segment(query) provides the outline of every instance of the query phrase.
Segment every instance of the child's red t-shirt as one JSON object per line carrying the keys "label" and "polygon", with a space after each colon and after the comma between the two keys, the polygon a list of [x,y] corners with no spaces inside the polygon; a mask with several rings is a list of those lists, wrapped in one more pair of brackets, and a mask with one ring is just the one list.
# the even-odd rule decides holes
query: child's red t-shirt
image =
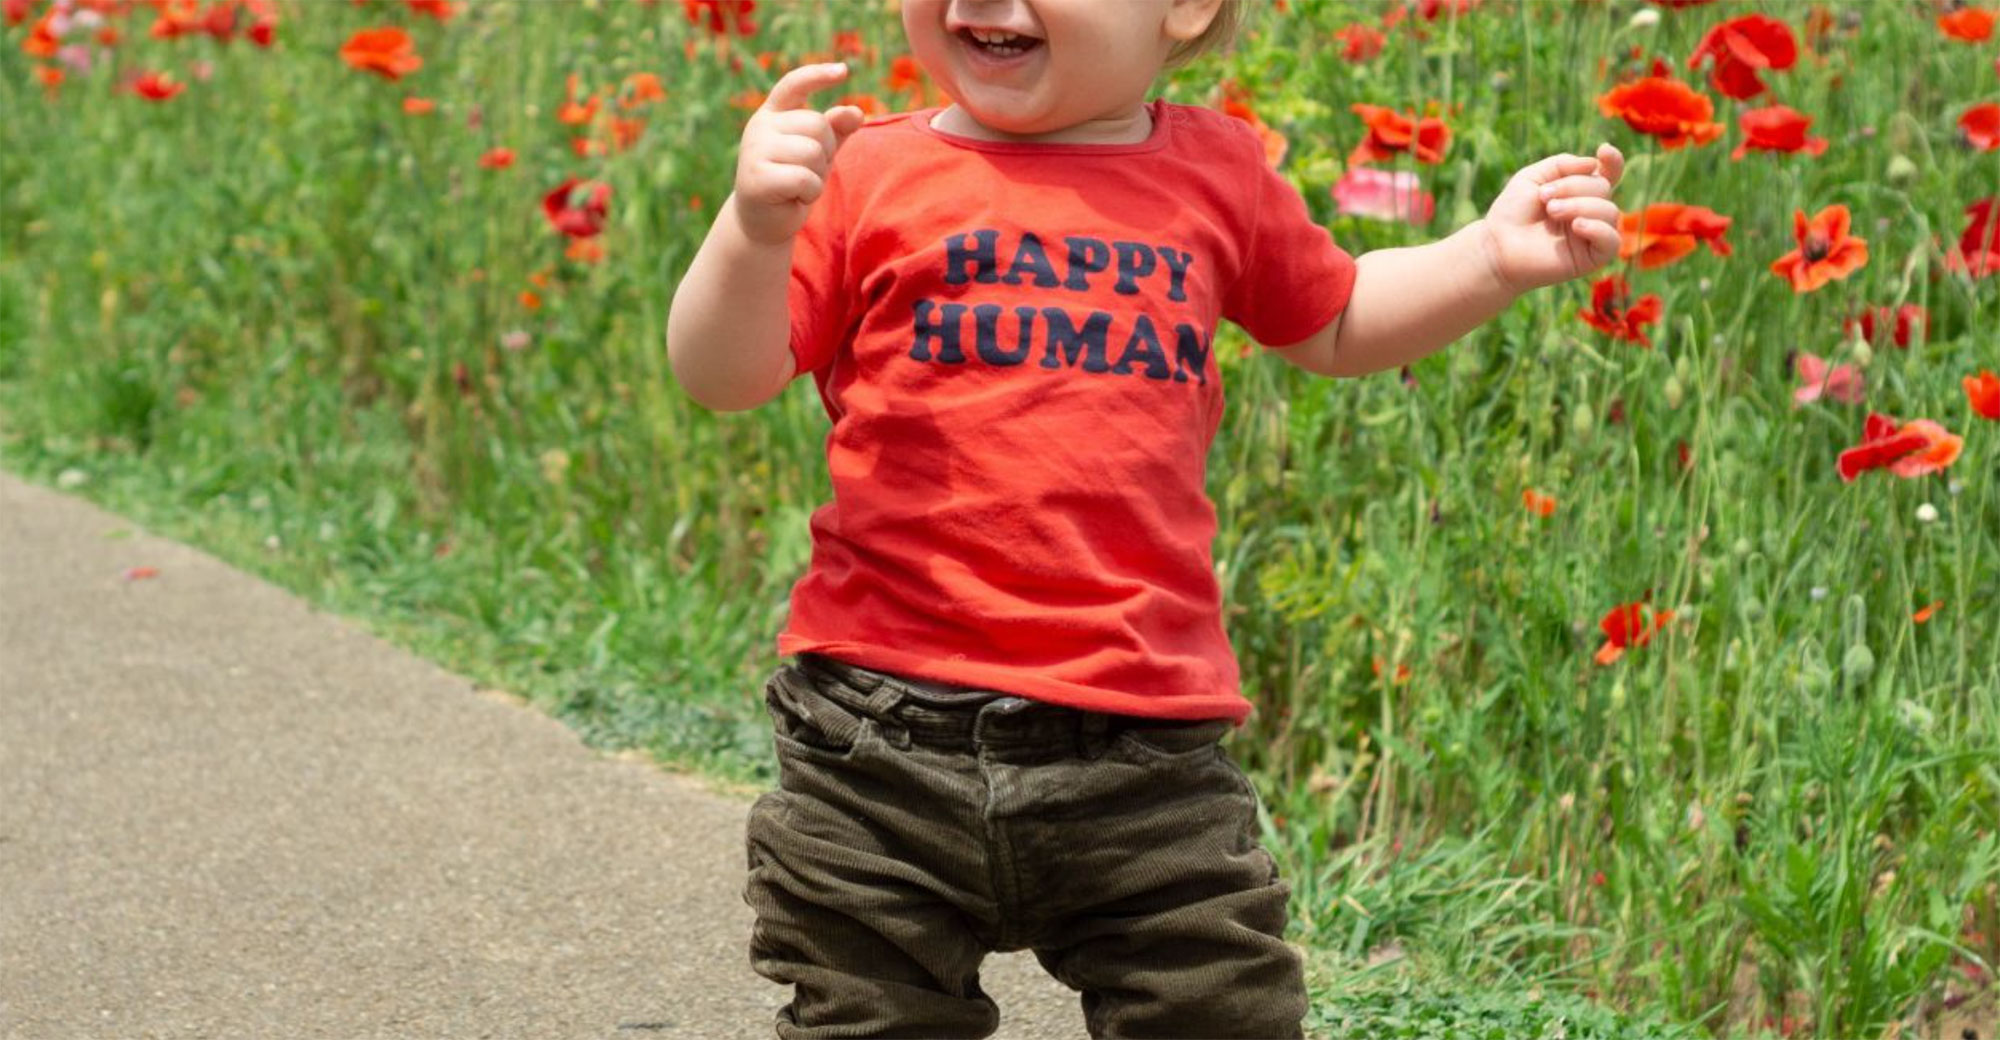
{"label": "child's red t-shirt", "polygon": [[811,566],[794,588],[779,654],[813,651],[869,668],[1103,712],[1177,719],[1248,716],[1210,554],[1216,515],[1205,490],[1205,462],[1225,401],[1212,344],[1218,318],[1228,318],[1266,346],[1294,345],[1329,324],[1347,304],[1356,265],[1310,217],[1298,192],[1267,167],[1262,144],[1244,123],[1206,109],[1153,101],[1151,137],[1128,146],[992,143],[949,135],[930,127],[931,110],[874,121],[845,142],[794,250],[790,295],[791,345],[800,373],[812,373],[831,421],[826,447],[834,499],[811,516]]}

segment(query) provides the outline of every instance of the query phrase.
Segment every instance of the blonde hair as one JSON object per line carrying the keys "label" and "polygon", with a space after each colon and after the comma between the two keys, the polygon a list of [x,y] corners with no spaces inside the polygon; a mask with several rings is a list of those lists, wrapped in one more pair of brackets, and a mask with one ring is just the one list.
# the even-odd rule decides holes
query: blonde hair
{"label": "blonde hair", "polygon": [[1205,53],[1226,51],[1239,34],[1252,0],[1221,0],[1210,23],[1200,36],[1177,45],[1169,54],[1164,67],[1169,70],[1180,68]]}

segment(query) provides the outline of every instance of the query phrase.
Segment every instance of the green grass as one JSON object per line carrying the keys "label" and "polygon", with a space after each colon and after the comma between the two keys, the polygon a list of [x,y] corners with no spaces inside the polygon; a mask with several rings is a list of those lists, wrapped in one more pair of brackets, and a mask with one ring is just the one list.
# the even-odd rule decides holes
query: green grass
{"label": "green grass", "polygon": [[[1351,251],[1425,241],[1476,215],[1520,164],[1609,138],[1635,159],[1620,202],[1688,201],[1731,215],[1734,252],[1627,275],[1667,301],[1652,351],[1606,341],[1576,319],[1587,284],[1544,290],[1402,379],[1316,380],[1217,338],[1231,403],[1209,465],[1229,628],[1258,714],[1231,742],[1267,800],[1270,843],[1295,887],[1296,937],[1324,956],[1315,1021],[1328,1035],[1590,1035],[1747,1034],[1790,1014],[1821,1036],[1878,1036],[1966,988],[1966,966],[2000,961],[2000,425],[1972,416],[1957,381],[2000,360],[2000,278],[1971,282],[1940,270],[1972,199],[2000,194],[2000,157],[1954,144],[1957,113],[2000,94],[1993,48],[1945,41],[1920,3],[1842,5],[1825,55],[1766,78],[1833,143],[1823,157],[1728,156],[1736,130],[1709,147],[1666,152],[1595,110],[1597,56],[1625,66],[1631,46],[1679,68],[1706,26],[1757,5],[1694,7],[1635,28],[1641,4],[1488,3],[1462,18],[1397,29],[1374,62],[1348,64],[1331,32],[1382,7],[1294,0],[1287,14],[1264,10],[1237,51],[1181,72],[1168,96],[1200,104],[1231,77],[1291,144],[1284,171]],[[665,369],[661,334],[670,291],[728,186],[740,114],[727,99],[771,81],[753,56],[826,50],[834,28],[857,28],[877,56],[856,61],[859,90],[877,90],[901,33],[874,5],[763,4],[758,37],[685,55],[679,5],[487,3],[442,26],[390,5],[294,4],[271,51],[126,33],[124,69],[212,62],[214,77],[161,106],[116,93],[106,64],[45,97],[9,29],[0,59],[0,459],[288,586],[488,685],[518,691],[604,747],[629,747],[745,785],[769,782],[768,731],[756,697],[808,547],[805,517],[826,498],[820,406],[809,384],[748,415],[713,415],[687,403]],[[1418,169],[1440,202],[1431,228],[1339,217],[1327,193],[1360,129],[1349,102],[1410,106],[1443,103],[1455,134],[1447,163]],[[1839,481],[1833,459],[1860,438],[1861,407],[1790,404],[1796,350],[1865,363],[1869,408],[1939,421],[1965,438],[1963,456],[1941,476]],[[571,72],[589,89],[656,72],[671,92],[631,151],[582,159],[554,116]],[[1791,212],[1849,204],[1872,259],[1855,277],[1801,297],[1765,270],[1792,243]],[[615,188],[603,264],[573,263],[541,220],[539,196],[567,176],[596,176]],[[333,56],[356,27],[407,24],[427,64],[399,85],[361,76]],[[1676,621],[1611,667],[1592,663],[1603,613],[1647,594]],[[1842,339],[1850,306],[1922,303],[1931,336],[1908,351]],[[1560,500],[1547,520],[1520,508],[1525,487]],[[473,165],[494,144],[520,152],[512,170]],[[403,115],[405,93],[437,99],[435,116]],[[1802,30],[1801,7],[1762,6]]]}

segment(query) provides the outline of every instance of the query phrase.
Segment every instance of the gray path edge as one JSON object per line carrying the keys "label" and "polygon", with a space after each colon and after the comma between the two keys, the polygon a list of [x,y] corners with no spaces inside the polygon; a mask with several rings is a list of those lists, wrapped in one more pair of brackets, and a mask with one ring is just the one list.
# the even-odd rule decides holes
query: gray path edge
{"label": "gray path edge", "polygon": [[[0,472],[0,1037],[768,1037],[784,992],[749,970],[743,824],[749,801],[627,756],[598,755],[557,721],[498,697],[262,580],[78,499]],[[1003,1007],[1002,1037],[1081,1037],[1077,998],[1018,953],[988,959],[984,983]],[[134,567],[156,568],[153,578],[127,578]]]}

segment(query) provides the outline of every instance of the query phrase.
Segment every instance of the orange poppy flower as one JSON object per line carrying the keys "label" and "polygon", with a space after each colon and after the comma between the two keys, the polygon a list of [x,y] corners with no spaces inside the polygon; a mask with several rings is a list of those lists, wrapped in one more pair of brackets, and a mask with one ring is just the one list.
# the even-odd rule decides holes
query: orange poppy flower
{"label": "orange poppy flower", "polygon": [[537,294],[529,290],[522,290],[517,299],[523,309],[530,311],[540,310],[543,301]]}
{"label": "orange poppy flower", "polygon": [[34,66],[34,74],[38,82],[44,87],[53,92],[64,80],[65,74],[63,69],[57,66],[38,65]]}
{"label": "orange poppy flower", "polygon": [[1962,234],[1957,250],[1946,255],[1946,265],[1949,270],[1968,274],[1973,279],[2000,272],[2000,195],[1976,201],[1965,208],[1969,223]]}
{"label": "orange poppy flower", "polygon": [[641,105],[665,100],[667,95],[657,75],[650,73],[638,73],[627,77],[624,82],[625,96],[620,102],[620,107],[633,108]]}
{"label": "orange poppy flower", "polygon": [[602,100],[601,95],[593,95],[584,103],[579,103],[576,99],[579,83],[578,77],[574,74],[569,74],[565,81],[565,103],[558,109],[557,116],[559,121],[567,125],[585,125],[595,118]]}
{"label": "orange poppy flower", "polygon": [[1928,622],[1943,605],[1943,600],[1938,600],[1931,603],[1913,613],[1912,621],[1917,624],[1923,624]]}
{"label": "orange poppy flower", "polygon": [[904,55],[892,59],[888,76],[884,88],[891,92],[922,93],[927,79],[920,65],[912,56]]}
{"label": "orange poppy flower", "polygon": [[1757,74],[1760,69],[1786,70],[1794,66],[1797,56],[1797,44],[1789,28],[1781,21],[1759,14],[1750,14],[1718,24],[1706,33],[1686,65],[1695,69],[1705,60],[1713,60],[1709,81],[1713,88],[1727,97],[1744,101],[1769,89]]}
{"label": "orange poppy flower", "polygon": [[1865,420],[1863,443],[1841,453],[1836,466],[1843,482],[1853,482],[1862,472],[1886,467],[1899,477],[1910,478],[1941,470],[1955,461],[1962,449],[1962,439],[1931,420],[1913,420],[1903,424],[1892,417],[1871,412]]}
{"label": "orange poppy flower", "polygon": [[1524,489],[1522,496],[1523,507],[1541,517],[1546,518],[1553,515],[1559,506],[1556,499],[1533,489]]}
{"label": "orange poppy flower", "polygon": [[1616,275],[1603,278],[1593,284],[1591,305],[1578,311],[1579,317],[1594,328],[1614,338],[1638,343],[1649,350],[1652,346],[1643,326],[1657,323],[1663,312],[1663,301],[1657,294],[1648,294],[1633,303],[1625,279]]}
{"label": "orange poppy flower", "polygon": [[640,139],[647,125],[644,119],[631,119],[612,117],[607,121],[606,128],[613,150],[621,153],[631,148]]}
{"label": "orange poppy flower", "polygon": [[[1856,317],[1850,317],[1843,322],[1843,334],[1851,335],[1858,330],[1862,339],[1876,346],[1886,345],[1881,341],[1886,340],[1898,348],[1908,349],[1913,333],[1922,332],[1927,336],[1928,324],[1928,313],[1922,305],[1904,304],[1898,307],[1878,306],[1864,310]],[[1884,334],[1878,340],[1878,331]]]}
{"label": "orange poppy flower", "polygon": [[512,149],[504,147],[495,147],[482,154],[478,161],[479,166],[486,169],[505,169],[511,167],[515,160],[515,153]]}
{"label": "orange poppy flower", "polygon": [[1970,406],[1975,413],[1987,419],[2000,421],[2000,377],[1991,371],[1983,369],[1977,377],[1969,376],[1963,378],[1962,383]]}
{"label": "orange poppy flower", "polygon": [[600,262],[604,255],[601,239],[593,238],[576,238],[571,240],[565,251],[565,257],[574,262],[592,264]]}
{"label": "orange poppy flower", "polygon": [[1692,253],[1698,244],[1704,244],[1717,256],[1730,256],[1733,250],[1724,237],[1733,220],[1704,207],[1673,203],[1656,203],[1637,213],[1623,213],[1620,218],[1620,257],[1623,261],[1638,256],[1640,269],[1654,269],[1668,265]]}
{"label": "orange poppy flower", "polygon": [[[1407,682],[1412,676],[1412,670],[1407,662],[1398,662],[1392,683],[1399,684]],[[1385,662],[1379,657],[1374,657],[1372,661],[1372,672],[1378,678],[1383,676],[1385,669]]]}
{"label": "orange poppy flower", "polygon": [[2000,103],[1988,102],[1971,107],[1963,113],[1958,121],[1961,140],[1977,151],[1991,151],[2000,148]]}
{"label": "orange poppy flower", "polygon": [[1401,152],[1411,152],[1420,163],[1440,163],[1449,144],[1450,130],[1440,118],[1428,117],[1417,120],[1384,107],[1357,103],[1349,107],[1367,124],[1368,134],[1351,154],[1348,161],[1350,165],[1361,165],[1377,160],[1388,159]]}
{"label": "orange poppy flower", "polygon": [[1788,153],[1804,152],[1816,157],[1826,150],[1828,143],[1825,138],[1809,137],[1805,134],[1813,118],[1781,104],[1761,108],[1744,111],[1739,118],[1739,125],[1746,137],[1731,154],[1731,159],[1740,160],[1752,149]]}
{"label": "orange poppy flower", "polygon": [[1689,144],[1702,145],[1715,141],[1723,131],[1723,125],[1713,121],[1714,109],[1712,101],[1676,79],[1652,75],[1614,88],[1598,98],[1600,112],[1607,117],[1622,118],[1635,131],[1657,137],[1664,149],[1677,149]]}
{"label": "orange poppy flower", "polygon": [[1618,660],[1627,649],[1648,645],[1651,639],[1674,616],[1670,610],[1653,611],[1649,619],[1643,602],[1635,602],[1616,607],[1601,618],[1599,627],[1606,639],[1593,658],[1599,665],[1609,665]]}
{"label": "orange poppy flower", "polygon": [[1836,204],[1823,209],[1809,221],[1802,210],[1795,211],[1795,236],[1800,246],[1771,264],[1771,271],[1789,281],[1796,294],[1815,290],[1832,280],[1845,278],[1866,264],[1868,258],[1867,241],[1849,235],[1850,215],[1845,205]]}
{"label": "orange poppy flower", "polygon": [[1387,40],[1382,32],[1364,23],[1355,22],[1335,31],[1332,35],[1343,42],[1342,56],[1344,60],[1354,63],[1365,62],[1379,55]]}
{"label": "orange poppy flower", "polygon": [[30,57],[47,59],[55,56],[60,48],[60,39],[55,35],[53,22],[58,9],[52,5],[32,27],[21,45],[21,50]]}
{"label": "orange poppy flower", "polygon": [[1224,80],[1218,87],[1217,107],[1226,114],[1247,124],[1261,140],[1267,163],[1274,169],[1281,163],[1288,148],[1288,140],[1284,135],[1265,124],[1251,106],[1249,93],[1234,80]]}
{"label": "orange poppy flower", "polygon": [[402,106],[405,113],[411,115],[421,115],[433,113],[436,108],[436,102],[431,99],[414,96],[407,96],[403,99]]}
{"label": "orange poppy flower", "polygon": [[1937,25],[1948,37],[1965,42],[1974,43],[1983,42],[1992,36],[1996,18],[1994,11],[1973,7],[1966,7],[1938,18]]}
{"label": "orange poppy flower", "polygon": [[342,60],[355,69],[376,74],[393,81],[418,70],[423,64],[422,58],[416,54],[413,42],[404,30],[393,26],[356,31],[344,44],[339,53]]}

